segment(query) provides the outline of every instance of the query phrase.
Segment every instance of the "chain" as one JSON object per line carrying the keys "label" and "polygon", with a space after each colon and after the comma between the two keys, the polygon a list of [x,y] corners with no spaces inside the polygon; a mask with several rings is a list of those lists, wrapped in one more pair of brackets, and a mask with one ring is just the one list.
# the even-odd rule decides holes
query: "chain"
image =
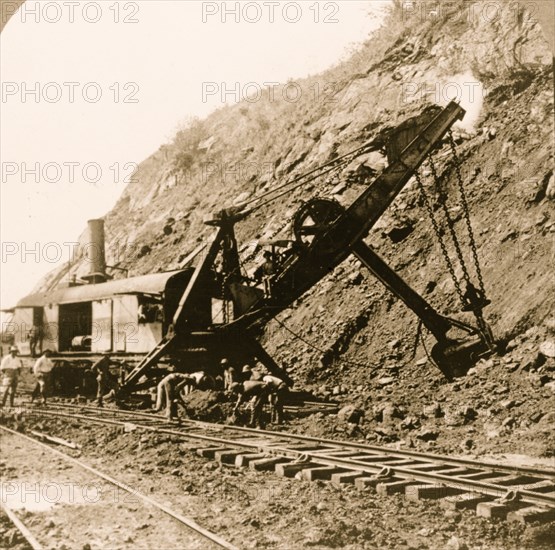
{"label": "chain", "polygon": [[240,256],[240,268],[242,268],[246,270],[245,265],[254,260],[258,254],[260,250],[260,245],[257,243],[252,252],[248,255],[242,258]]}
{"label": "chain", "polygon": [[458,185],[466,223],[469,236],[470,244],[475,265],[476,274],[479,282],[480,290],[484,297],[486,297],[484,284],[481,271],[477,250],[474,234],[470,220],[469,210],[461,172],[460,168],[461,164],[456,151],[456,146],[451,129],[449,129],[448,134],[450,146],[454,162]]}
{"label": "chain", "polygon": [[[441,180],[438,175],[432,156],[430,155],[428,159],[436,188],[438,192],[442,209],[444,213],[460,264],[463,272],[463,277],[469,287],[472,285],[471,280],[469,275],[455,230],[455,223],[449,213],[447,206],[447,195],[444,188],[441,185]],[[476,265],[482,293],[483,291],[483,282],[477,259],[477,253],[472,230],[469,219],[468,206],[462,185],[462,177],[460,173],[460,167],[453,147],[454,139],[451,144],[452,151],[455,156],[455,163],[459,185],[459,189],[464,199],[463,204],[467,226],[471,240],[471,244],[473,251],[473,255]],[[477,322],[479,330],[483,340],[491,350],[494,348],[494,339],[491,330],[483,318],[481,310],[474,308],[472,310]],[[464,308],[466,301],[459,284],[455,277],[451,265],[450,270],[462,304]]]}
{"label": "chain", "polygon": [[228,322],[228,309],[226,297],[226,284],[228,276],[222,278],[221,292],[222,298],[222,311],[223,321],[226,325]]}
{"label": "chain", "polygon": [[339,179],[340,174],[343,168],[343,164],[338,164],[330,173],[323,183],[326,185],[330,185],[330,186],[336,183]]}
{"label": "chain", "polygon": [[[367,145],[346,154],[331,161],[324,165],[326,169],[320,174],[316,174],[302,184],[307,184],[317,179],[326,176],[324,180],[324,185],[329,186],[333,185],[339,180],[342,170],[358,157],[367,153],[368,143]],[[241,267],[243,267],[257,256],[260,248],[256,245],[252,253],[240,260]],[[284,194],[293,192],[300,185],[297,185],[285,193],[279,195],[255,207],[258,208],[272,202]],[[296,214],[296,212],[289,217],[284,219],[281,228],[273,234],[277,234],[293,220]],[[274,192],[274,190],[257,198],[258,199]],[[303,176],[300,176],[291,182],[292,184]],[[318,171],[314,170],[308,174]]]}
{"label": "chain", "polygon": [[[273,320],[275,322],[294,337],[322,355],[326,355],[327,352],[323,349],[316,345],[312,342],[304,338],[284,323],[275,317]],[[368,363],[364,363],[338,358],[335,360],[344,364],[348,364],[361,367],[375,367],[373,371],[370,371],[371,374],[375,373],[379,370],[380,366],[370,365]]]}
{"label": "chain", "polygon": [[445,241],[437,220],[431,203],[429,199],[418,171],[416,171],[415,176],[424,204],[434,228],[435,233],[439,243],[445,261],[456,288],[456,290],[462,302],[464,302],[464,296],[457,277],[446,246]]}
{"label": "chain", "polygon": [[244,206],[270,196],[279,191],[280,193],[250,208],[250,213],[271,203],[303,186],[305,186],[315,180],[323,177],[331,172],[335,172],[341,168],[346,166],[356,158],[368,152],[372,144],[370,143],[363,146],[340,157],[334,159],[325,164],[295,178],[263,194],[246,201],[243,205]]}
{"label": "chain", "polygon": [[[463,273],[463,278],[467,284],[471,284],[471,280],[466,265],[455,229],[455,223],[449,213],[447,206],[447,196],[445,191],[441,185],[441,180],[438,176],[434,161],[431,154],[428,159],[435,184],[440,200],[440,204],[444,214],[450,234],[454,244],[457,257],[458,257]],[[461,303],[464,307],[465,303],[464,295],[460,292]]]}

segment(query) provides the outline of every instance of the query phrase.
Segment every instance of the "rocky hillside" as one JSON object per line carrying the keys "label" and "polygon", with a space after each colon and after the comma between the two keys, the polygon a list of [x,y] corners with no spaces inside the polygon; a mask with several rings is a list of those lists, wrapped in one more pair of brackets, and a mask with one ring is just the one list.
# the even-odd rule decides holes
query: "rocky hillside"
{"label": "rocky hillside", "polygon": [[[246,200],[365,143],[378,132],[420,112],[428,102],[445,104],[452,90],[475,92],[466,102],[468,121],[455,134],[487,294],[492,302],[485,313],[504,352],[507,342],[528,343],[533,358],[524,371],[538,377],[529,389],[515,386],[514,392],[526,391],[548,410],[552,368],[549,344],[541,355],[538,346],[551,340],[555,331],[553,265],[555,227],[553,157],[554,118],[552,53],[539,26],[528,13],[507,7],[488,12],[488,2],[457,2],[437,13],[422,13],[416,1],[410,14],[396,3],[387,22],[350,58],[322,74],[264,92],[262,96],[220,109],[204,120],[193,120],[141,165],[135,178],[106,219],[108,263],[118,262],[135,274],[172,269],[213,230],[203,224],[203,217],[223,207]],[[373,418],[374,401],[398,394],[397,407],[410,414],[412,392],[421,406],[433,404],[440,378],[420,347],[414,351],[418,320],[352,259],[339,267],[266,330],[266,346],[302,383],[323,394],[353,399]],[[428,215],[413,180],[370,234],[368,242],[441,312],[464,320],[451,277],[445,265]],[[303,200],[316,196],[333,196],[346,205],[362,190],[367,178],[385,165],[379,153],[364,156],[329,181],[318,181],[261,210],[236,227],[240,243],[277,235],[289,237],[290,219]],[[447,177],[451,212],[457,218],[456,229],[464,236],[465,222],[457,193],[454,167],[446,150],[438,155],[437,169]],[[489,363],[484,384],[502,379],[503,357]],[[511,347],[519,381],[524,353],[519,354]],[[429,170],[424,169],[427,183],[431,182]],[[464,253],[471,258],[467,239]],[[474,399],[469,392],[461,401]]]}

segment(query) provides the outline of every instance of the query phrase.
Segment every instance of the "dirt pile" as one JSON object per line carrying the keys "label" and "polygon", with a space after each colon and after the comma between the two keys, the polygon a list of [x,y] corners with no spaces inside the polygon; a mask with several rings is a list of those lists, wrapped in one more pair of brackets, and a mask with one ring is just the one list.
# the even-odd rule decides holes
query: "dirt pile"
{"label": "dirt pile", "polygon": [[[555,440],[553,430],[555,403],[555,366],[553,339],[546,339],[549,333],[546,328],[533,327],[508,343],[506,353],[502,356],[480,361],[465,377],[448,384],[435,372],[425,357],[415,361],[413,365],[397,368],[394,364],[381,370],[382,375],[366,384],[349,384],[356,376],[338,372],[334,378],[316,387],[315,393],[341,402],[361,412],[355,419],[340,415],[316,415],[308,419],[294,421],[296,431],[316,436],[333,436],[448,454],[472,454],[478,456],[497,453],[524,454],[552,459],[546,465],[555,466],[554,458]],[[420,378],[425,382],[415,383]]]}
{"label": "dirt pile", "polygon": [[212,422],[224,422],[232,415],[233,404],[225,396],[223,392],[211,391],[194,391],[185,398],[186,408],[186,413],[188,417],[197,420]]}

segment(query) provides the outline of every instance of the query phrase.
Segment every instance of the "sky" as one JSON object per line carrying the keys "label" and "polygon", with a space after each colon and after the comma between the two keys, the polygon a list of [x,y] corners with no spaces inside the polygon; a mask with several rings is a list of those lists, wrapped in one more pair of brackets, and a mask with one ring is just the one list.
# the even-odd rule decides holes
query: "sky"
{"label": "sky", "polygon": [[379,26],[387,1],[325,0],[234,2],[205,2],[186,0],[104,0],[95,2],[27,1],[7,24],[0,36],[0,158],[1,162],[0,217],[1,262],[0,267],[0,307],[9,308],[31,291],[42,275],[70,258],[71,245],[85,228],[87,220],[107,214],[121,194],[136,165],[172,138],[179,124],[191,116],[203,117],[226,103],[231,104],[269,82],[284,82],[315,74],[341,60]]}

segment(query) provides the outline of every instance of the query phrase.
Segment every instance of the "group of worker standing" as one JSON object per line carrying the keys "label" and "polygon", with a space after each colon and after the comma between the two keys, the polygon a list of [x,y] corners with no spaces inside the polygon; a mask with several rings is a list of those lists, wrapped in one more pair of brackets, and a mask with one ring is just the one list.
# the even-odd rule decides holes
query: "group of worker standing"
{"label": "group of worker standing", "polygon": [[[9,402],[11,407],[13,407],[20,376],[23,369],[23,365],[22,360],[18,357],[19,349],[15,346],[10,346],[8,355],[4,358],[0,364],[0,384],[1,406],[5,407],[9,395]],[[32,394],[32,402],[39,397],[44,405],[46,401],[47,390],[50,383],[50,376],[54,365],[50,358],[51,352],[46,348],[42,353],[33,366],[32,371],[36,379],[36,384]]]}
{"label": "group of worker standing", "polygon": [[[4,407],[9,397],[9,404],[13,408],[17,389],[23,366],[22,360],[18,357],[19,349],[15,346],[10,346],[8,355],[0,362],[0,396],[2,407]],[[55,364],[51,359],[51,350],[45,349],[32,367],[32,372],[35,376],[36,382],[30,402],[40,399],[44,405],[51,383],[51,374]],[[97,405],[102,408],[104,398],[107,392],[111,392],[114,396],[117,389],[117,382],[109,371],[110,366],[115,363],[106,352],[92,367],[92,372],[96,376],[97,386]]]}

